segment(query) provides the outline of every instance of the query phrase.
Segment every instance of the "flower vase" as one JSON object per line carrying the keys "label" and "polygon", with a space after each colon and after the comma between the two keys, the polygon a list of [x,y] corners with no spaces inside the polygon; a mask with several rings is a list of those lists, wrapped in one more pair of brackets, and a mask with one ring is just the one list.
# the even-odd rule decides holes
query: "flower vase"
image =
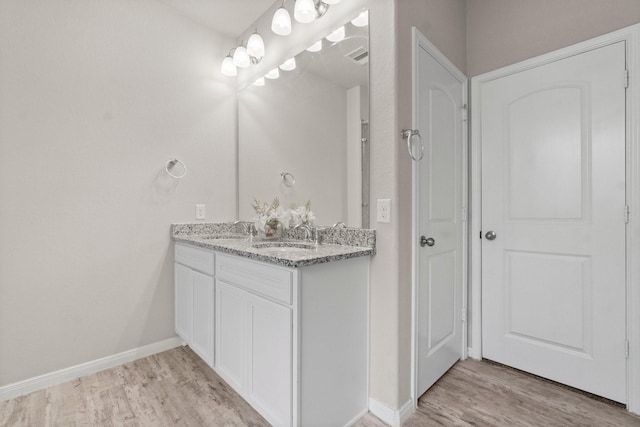
{"label": "flower vase", "polygon": [[264,239],[273,240],[274,240],[282,238],[282,233],[283,231],[281,226],[279,225],[275,227],[271,227],[267,225],[266,225],[262,231],[261,229],[260,237]]}

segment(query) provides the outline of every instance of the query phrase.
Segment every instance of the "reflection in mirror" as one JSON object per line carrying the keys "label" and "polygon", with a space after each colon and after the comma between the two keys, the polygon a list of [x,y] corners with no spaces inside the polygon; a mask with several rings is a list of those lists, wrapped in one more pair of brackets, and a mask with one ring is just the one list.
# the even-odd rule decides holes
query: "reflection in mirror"
{"label": "reflection in mirror", "polygon": [[[253,199],[270,202],[276,196],[286,208],[293,203],[303,206],[309,199],[318,223],[324,226],[343,221],[350,227],[369,227],[369,153],[368,134],[369,112],[368,57],[368,19],[366,12],[331,33],[319,35],[318,40],[296,56],[285,66],[268,73],[265,78],[241,90],[239,94],[239,218],[248,221],[256,214],[250,206]],[[292,185],[284,185],[281,172],[286,171],[296,178]]]}

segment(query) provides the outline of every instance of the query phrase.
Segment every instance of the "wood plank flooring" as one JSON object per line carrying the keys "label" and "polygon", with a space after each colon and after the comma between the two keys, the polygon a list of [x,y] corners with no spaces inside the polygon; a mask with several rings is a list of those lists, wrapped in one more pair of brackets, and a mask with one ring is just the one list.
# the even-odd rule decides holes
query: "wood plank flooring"
{"label": "wood plank flooring", "polygon": [[[198,357],[187,347],[180,347],[162,353],[0,403],[0,426],[23,427],[82,426],[269,426],[267,422],[241,398]],[[519,371],[487,362],[467,360],[457,364],[433,387],[420,399],[418,411],[405,423],[406,427],[431,426],[640,426],[640,418],[630,414],[621,407]],[[369,413],[356,423],[354,427],[385,427],[384,423]]]}
{"label": "wood plank flooring", "polygon": [[187,347],[179,347],[174,349],[42,390],[8,401],[0,402],[0,426],[22,427],[59,426],[255,426],[270,426],[267,422],[240,397],[197,356]]}
{"label": "wood plank flooring", "polygon": [[517,370],[490,362],[469,360],[459,362],[419,399],[418,409],[404,425],[408,427],[429,426],[529,426],[560,427],[583,426],[613,427],[640,426],[640,417],[631,414],[622,406]]}

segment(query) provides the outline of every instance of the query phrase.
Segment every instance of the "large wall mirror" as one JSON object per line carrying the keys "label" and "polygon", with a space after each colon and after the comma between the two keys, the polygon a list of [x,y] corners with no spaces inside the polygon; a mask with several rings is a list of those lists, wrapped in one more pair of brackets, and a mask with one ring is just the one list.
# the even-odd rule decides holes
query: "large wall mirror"
{"label": "large wall mirror", "polygon": [[276,196],[284,206],[305,204],[309,199],[318,223],[327,226],[341,221],[351,227],[369,227],[369,42],[368,12],[363,13],[348,20],[334,34],[318,34],[321,46],[314,45],[295,56],[295,69],[288,71],[280,69],[278,78],[266,78],[239,91],[239,218],[249,221],[255,214],[251,206],[252,199],[270,202]]}

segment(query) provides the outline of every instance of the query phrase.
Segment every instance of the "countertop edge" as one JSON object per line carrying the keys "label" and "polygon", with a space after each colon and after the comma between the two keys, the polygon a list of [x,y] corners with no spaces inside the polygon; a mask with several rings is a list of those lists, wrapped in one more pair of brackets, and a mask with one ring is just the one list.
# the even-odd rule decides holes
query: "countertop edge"
{"label": "countertop edge", "polygon": [[[311,256],[307,255],[305,259],[293,260],[232,247],[228,246],[229,240],[225,246],[224,242],[213,240],[207,241],[203,241],[196,235],[181,235],[179,236],[173,236],[173,241],[225,253],[240,256],[246,258],[292,268],[297,268],[338,261],[358,257],[375,255],[375,248],[340,245],[327,245],[319,244],[318,249],[337,250],[339,253],[319,254],[316,256]],[[239,239],[236,244],[243,242]]]}

